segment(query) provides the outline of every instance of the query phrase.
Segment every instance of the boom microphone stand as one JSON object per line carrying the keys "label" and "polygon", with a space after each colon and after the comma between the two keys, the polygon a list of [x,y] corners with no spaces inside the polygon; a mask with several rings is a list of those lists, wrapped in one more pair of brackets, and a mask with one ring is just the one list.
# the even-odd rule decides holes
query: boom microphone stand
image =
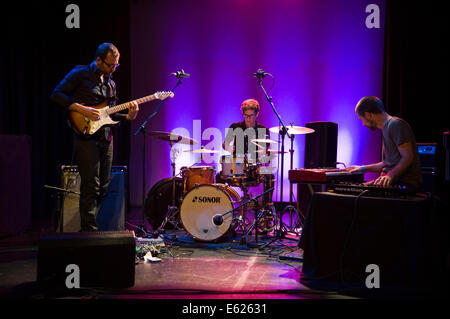
{"label": "boom microphone stand", "polygon": [[[146,164],[145,166],[146,158],[146,144],[147,130],[146,126],[148,122],[151,118],[155,116],[159,109],[164,103],[166,99],[160,101],[160,102],[155,109],[141,125],[138,129],[134,134],[135,136],[140,133],[143,135],[144,140],[143,144],[142,161],[142,169],[143,175],[142,173],[143,178],[142,183],[142,204],[141,221],[141,225],[138,227],[143,231],[143,235],[147,235],[149,233],[145,226],[145,211],[146,185]],[[174,75],[178,80],[176,84],[170,92],[174,92],[177,87],[182,84],[182,78],[187,78],[191,75],[184,73],[184,70],[179,70],[174,73],[169,74]]]}
{"label": "boom microphone stand", "polygon": [[[261,88],[265,95],[267,100],[271,106],[279,121],[281,125],[280,134],[282,138],[281,149],[281,179],[280,200],[282,206],[283,200],[283,188],[284,166],[284,146],[285,136],[288,131],[282,120],[273,103],[272,98],[268,96],[268,94],[262,85],[262,81],[264,77],[268,75],[273,76],[270,74],[265,72],[261,69],[259,69],[252,75],[258,78],[258,84]],[[282,238],[282,218],[281,213],[282,209],[277,212],[277,216],[279,220],[279,228],[276,232],[276,236],[272,240],[260,247],[261,249]]]}

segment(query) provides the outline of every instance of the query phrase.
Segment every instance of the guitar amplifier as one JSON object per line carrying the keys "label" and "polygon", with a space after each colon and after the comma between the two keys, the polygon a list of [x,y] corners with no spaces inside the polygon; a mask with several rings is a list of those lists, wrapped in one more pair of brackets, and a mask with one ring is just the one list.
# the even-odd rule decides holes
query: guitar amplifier
{"label": "guitar amplifier", "polygon": [[[118,231],[125,230],[126,200],[126,176],[127,166],[113,166],[111,170],[111,179],[107,194],[97,215],[97,223],[100,231]],[[76,165],[70,166],[64,165],[60,166],[61,188],[74,192],[75,193],[66,193],[63,198],[61,205],[60,217],[58,231],[63,232],[76,232],[80,230],[79,197],[80,185],[81,179]]]}

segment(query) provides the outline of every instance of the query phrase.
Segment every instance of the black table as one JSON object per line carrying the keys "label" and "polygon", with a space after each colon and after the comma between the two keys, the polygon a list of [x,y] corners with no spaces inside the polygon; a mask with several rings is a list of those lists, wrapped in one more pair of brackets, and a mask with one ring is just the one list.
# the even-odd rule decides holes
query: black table
{"label": "black table", "polygon": [[421,197],[393,198],[369,197],[318,192],[313,195],[299,243],[300,247],[304,249],[302,272],[302,281],[311,283],[326,282],[356,285],[360,287],[366,287],[366,279],[371,272],[366,272],[366,267],[371,264],[378,265],[380,272],[380,287],[404,287],[408,289],[433,288],[442,284],[448,289],[448,250],[448,213],[439,201]]}

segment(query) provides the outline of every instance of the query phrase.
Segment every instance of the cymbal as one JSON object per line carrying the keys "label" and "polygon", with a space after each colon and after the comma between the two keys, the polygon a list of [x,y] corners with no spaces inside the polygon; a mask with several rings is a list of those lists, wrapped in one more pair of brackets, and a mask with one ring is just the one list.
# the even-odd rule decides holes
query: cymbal
{"label": "cymbal", "polygon": [[257,145],[259,145],[256,143],[263,143],[276,144],[279,142],[268,139],[252,139],[251,142]]}
{"label": "cymbal", "polygon": [[218,153],[222,153],[222,151],[217,150],[201,149],[198,149],[194,150],[185,150],[184,152],[196,153],[207,154]]}
{"label": "cymbal", "polygon": [[151,136],[158,139],[174,143],[187,144],[194,145],[199,143],[195,140],[191,138],[180,135],[174,133],[170,133],[161,131],[153,131],[149,132],[150,137]]}
{"label": "cymbal", "polygon": [[[287,131],[288,129],[288,134],[307,134],[315,132],[315,130],[310,128],[297,126],[291,126],[293,125],[289,126],[286,126]],[[272,132],[274,133],[278,133],[279,134],[281,129],[284,127],[280,126],[276,126],[278,127],[273,127],[268,130]]]}

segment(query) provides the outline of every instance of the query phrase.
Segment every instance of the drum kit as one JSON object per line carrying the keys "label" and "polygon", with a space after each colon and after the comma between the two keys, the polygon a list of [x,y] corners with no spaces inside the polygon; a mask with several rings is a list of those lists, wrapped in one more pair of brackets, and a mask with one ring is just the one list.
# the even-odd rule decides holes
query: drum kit
{"label": "drum kit", "polygon": [[[145,199],[144,210],[150,225],[160,233],[164,233],[166,228],[183,229],[195,240],[208,242],[218,240],[228,233],[240,230],[247,234],[255,228],[255,236],[256,240],[258,231],[269,231],[274,228],[276,223],[280,222],[276,217],[276,212],[270,197],[266,196],[267,191],[253,198],[249,193],[249,187],[253,187],[269,181],[264,187],[266,189],[273,185],[273,171],[276,167],[267,166],[259,161],[250,158],[245,155],[220,155],[221,172],[217,175],[214,166],[196,165],[181,167],[179,174],[176,174],[174,157],[172,157],[172,177],[162,179],[153,186]],[[157,139],[169,142],[171,149],[175,143],[192,145],[199,144],[194,139],[176,134],[158,131],[152,131],[149,135]],[[305,134],[315,132],[312,129],[294,126],[289,126],[288,135]],[[275,145],[279,142],[268,139],[254,139],[250,141],[263,149],[268,145]],[[183,151],[198,154],[222,154],[222,151],[201,148]],[[284,156],[280,151],[268,148],[269,157]],[[255,218],[251,226],[247,213],[252,210],[255,212]],[[280,127],[274,127],[269,130],[278,133]],[[293,145],[291,143],[291,164],[292,166]],[[242,198],[236,190],[236,187],[243,192]],[[220,216],[220,223],[216,222]],[[274,191],[272,186],[269,191]],[[261,197],[261,201],[255,200]]]}

